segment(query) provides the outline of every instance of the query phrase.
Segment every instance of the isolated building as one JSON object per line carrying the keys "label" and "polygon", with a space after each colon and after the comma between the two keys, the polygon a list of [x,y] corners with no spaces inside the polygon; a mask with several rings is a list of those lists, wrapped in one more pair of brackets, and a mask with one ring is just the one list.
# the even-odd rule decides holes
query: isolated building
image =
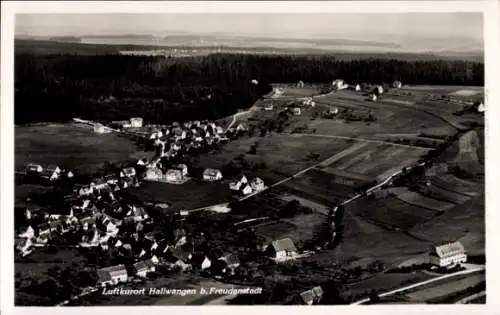
{"label": "isolated building", "polygon": [[136,128],[141,128],[143,125],[143,119],[139,117],[132,117],[134,118],[130,118],[130,126]]}
{"label": "isolated building", "polygon": [[355,91],[360,91],[361,90],[361,86],[358,84],[356,84],[355,89],[354,87]]}
{"label": "isolated building", "polygon": [[274,109],[272,108],[274,108],[272,103],[267,103],[266,105],[265,103],[264,110],[269,111]]}
{"label": "isolated building", "polygon": [[320,285],[309,290],[300,293],[301,302],[306,305],[312,305],[320,302],[322,298],[324,293]]}
{"label": "isolated building", "polygon": [[301,115],[301,108],[297,107],[296,107],[292,109],[293,114],[296,115]]}
{"label": "isolated building", "polygon": [[377,98],[378,98],[376,94],[374,93],[373,92],[370,96],[370,100],[375,102],[376,100],[377,102]]}
{"label": "isolated building", "polygon": [[341,79],[337,79],[332,82],[332,87],[335,89],[340,90],[345,89],[349,86],[344,82],[345,81]]}
{"label": "isolated building", "polygon": [[222,174],[220,170],[214,169],[209,169],[211,168],[207,169],[203,172],[203,179],[206,181],[217,181],[222,179]]}
{"label": "isolated building", "polygon": [[98,280],[98,284],[102,286],[115,285],[121,282],[126,282],[128,279],[128,274],[124,264],[102,268],[97,270]]}
{"label": "isolated building", "polygon": [[379,95],[383,94],[384,92],[384,88],[380,85],[379,84],[375,90],[375,93]]}
{"label": "isolated building", "polygon": [[303,88],[304,87],[304,83],[301,79],[297,84],[298,89],[299,88]]}
{"label": "isolated building", "polygon": [[256,79],[252,79],[254,80],[251,80],[251,83],[254,85],[258,85],[258,81]]}
{"label": "isolated building", "polygon": [[298,254],[297,248],[293,242],[290,238],[286,238],[278,240],[272,242],[271,246],[268,246],[266,250],[268,255],[272,257],[276,262],[282,262],[290,259],[294,259]]}
{"label": "isolated building", "polygon": [[435,246],[430,254],[429,258],[429,262],[437,266],[444,267],[452,266],[458,264],[466,262],[467,258],[464,247],[459,241],[448,243],[439,246]]}
{"label": "isolated building", "polygon": [[476,105],[476,108],[477,112],[483,113],[485,111],[485,107],[483,102],[482,101],[480,102]]}

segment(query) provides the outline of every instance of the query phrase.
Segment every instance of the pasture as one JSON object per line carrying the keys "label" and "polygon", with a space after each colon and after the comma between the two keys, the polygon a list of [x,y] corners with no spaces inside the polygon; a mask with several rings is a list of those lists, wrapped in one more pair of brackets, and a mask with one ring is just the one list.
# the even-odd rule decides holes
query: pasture
{"label": "pasture", "polygon": [[399,199],[411,205],[413,205],[428,209],[428,210],[441,211],[445,211],[450,209],[456,206],[452,203],[445,202],[426,197],[416,192],[408,190],[408,188],[404,187],[397,187],[395,188],[390,188],[389,193]]}
{"label": "pasture", "polygon": [[[261,171],[263,179],[272,181],[284,178],[290,176],[303,169],[316,164],[332,155],[345,149],[350,143],[346,140],[320,138],[316,139],[311,139],[286,135],[276,134],[272,134],[264,137],[245,137],[232,141],[225,146],[222,152],[200,156],[196,162],[196,166],[203,168],[222,168],[240,155],[245,153],[244,158],[247,163],[255,165],[265,164],[265,170]],[[256,145],[256,154],[248,154],[252,145]]]}
{"label": "pasture", "polygon": [[93,173],[100,169],[106,161],[111,163],[129,160],[136,160],[143,157],[148,157],[154,153],[139,151],[134,142],[127,138],[113,133],[107,134],[96,134],[90,127],[82,127],[71,124],[46,124],[48,125],[24,126],[15,126],[15,170],[23,170],[29,162],[41,164],[43,166],[54,164],[73,170],[79,173]]}
{"label": "pasture", "polygon": [[211,183],[194,180],[191,180],[181,185],[156,182],[146,182],[139,187],[133,187],[127,190],[127,193],[134,196],[140,200],[147,201],[167,202],[172,210],[191,209],[229,202],[234,199],[232,193],[228,187],[228,182],[223,182]]}

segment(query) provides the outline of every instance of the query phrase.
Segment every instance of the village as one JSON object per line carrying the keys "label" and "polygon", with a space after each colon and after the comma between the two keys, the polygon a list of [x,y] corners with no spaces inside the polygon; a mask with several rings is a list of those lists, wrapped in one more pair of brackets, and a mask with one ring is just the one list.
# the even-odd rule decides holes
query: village
{"label": "village", "polygon": [[[182,161],[184,155],[206,149],[225,145],[237,138],[248,133],[248,125],[233,120],[225,127],[209,121],[195,121],[158,126],[146,125],[141,117],[132,117],[129,121],[113,122],[109,124],[93,122],[75,118],[74,123],[91,126],[95,134],[116,133],[137,138],[154,148],[155,154],[152,159],[140,159],[116,172],[101,174],[87,183],[75,183],[73,172],[60,166],[31,163],[26,166],[24,174],[27,180],[41,180],[53,184],[63,181],[72,185],[73,191],[64,195],[63,202],[47,211],[25,209],[24,219],[16,237],[16,249],[19,257],[26,257],[41,247],[54,246],[98,249],[102,256],[116,252],[121,263],[96,268],[97,281],[94,288],[81,288],[85,292],[99,288],[119,285],[140,279],[147,279],[148,275],[163,270],[190,272],[201,272],[207,276],[222,280],[235,275],[241,266],[239,253],[226,251],[217,256],[212,251],[195,250],[196,239],[204,234],[194,230],[189,233],[178,223],[193,215],[199,214],[200,209],[182,209],[177,212],[169,230],[164,229],[159,234],[155,215],[149,213],[149,209],[163,207],[159,202],[151,205],[130,203],[121,196],[122,192],[149,182],[154,182],[181,186],[192,180],[214,185],[224,180],[229,181],[226,187],[233,196],[233,200],[221,200],[221,204],[241,201],[267,190],[275,185],[266,185],[262,177],[240,174],[227,179],[219,168],[205,168],[201,175],[192,176],[187,162]],[[280,264],[312,255],[322,249],[308,250],[298,249],[292,238],[271,239],[259,248],[263,257]],[[467,261],[466,249],[459,241],[453,241],[436,246],[423,263],[442,268],[453,268]],[[385,88],[381,85],[349,85],[342,80],[334,80],[331,85],[331,94],[345,89],[365,95],[367,101],[376,102],[384,97]],[[297,97],[284,111],[298,117],[317,104],[314,96]],[[320,113],[326,119],[358,120],[357,116],[334,105]],[[324,293],[320,285],[300,293],[301,303],[310,305],[319,303]],[[270,100],[279,99],[287,94],[280,88],[274,87]],[[482,102],[464,104],[479,112],[485,111]],[[276,107],[271,100],[262,108],[264,112],[275,111]],[[370,121],[377,120],[371,110],[359,120]],[[335,228],[335,208],[329,215],[329,222]],[[402,87],[401,81],[395,81],[390,88],[397,90]],[[295,87],[304,88],[304,82],[300,81]],[[373,191],[369,189],[364,191],[365,195]],[[334,228],[333,239],[336,233]]]}

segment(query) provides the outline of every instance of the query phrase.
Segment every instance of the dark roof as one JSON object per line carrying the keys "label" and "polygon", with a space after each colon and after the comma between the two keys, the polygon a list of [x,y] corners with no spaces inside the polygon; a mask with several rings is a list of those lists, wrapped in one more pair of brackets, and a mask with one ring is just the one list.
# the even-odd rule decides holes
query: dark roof
{"label": "dark roof", "polygon": [[237,254],[228,254],[224,256],[219,259],[222,260],[228,265],[235,265],[240,263],[240,262],[239,258]]}
{"label": "dark roof", "polygon": [[172,248],[171,247],[170,252],[172,256],[173,257],[180,260],[185,261],[189,260],[189,255],[190,257],[191,253],[187,252],[180,248]]}
{"label": "dark roof", "polygon": [[150,259],[146,260],[140,261],[134,264],[133,266],[136,271],[146,270],[149,269],[154,266],[154,263],[150,260],[152,259]]}

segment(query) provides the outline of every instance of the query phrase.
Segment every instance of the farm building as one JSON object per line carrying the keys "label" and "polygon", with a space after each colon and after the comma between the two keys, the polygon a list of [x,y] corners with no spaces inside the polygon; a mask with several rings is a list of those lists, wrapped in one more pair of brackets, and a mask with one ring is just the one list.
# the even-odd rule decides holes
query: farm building
{"label": "farm building", "polygon": [[26,168],[25,172],[27,173],[25,174],[40,174],[43,172],[43,168],[41,165],[32,163],[29,163]]}
{"label": "farm building", "polygon": [[448,243],[439,246],[435,246],[430,254],[429,259],[430,263],[441,267],[445,267],[452,266],[457,264],[466,262],[467,258],[464,247],[459,241]]}
{"label": "farm building", "polygon": [[398,88],[396,89],[402,88],[402,82],[400,81],[394,81],[392,85],[393,87],[394,88]]}
{"label": "farm building", "polygon": [[96,133],[101,134],[106,133],[110,133],[111,131],[111,129],[101,124],[98,123],[94,125],[93,130]]}
{"label": "farm building", "polygon": [[98,280],[98,284],[102,286],[115,285],[121,282],[126,282],[128,278],[128,274],[124,264],[102,268],[97,270]]}
{"label": "farm building", "polygon": [[252,187],[251,186],[247,184],[247,186],[246,184],[242,190],[241,190],[243,195],[248,195],[252,193],[253,191]]}
{"label": "farm building", "polygon": [[266,250],[268,255],[270,256],[278,262],[282,262],[290,259],[294,259],[298,253],[294,243],[290,238],[286,238],[278,240],[272,242],[271,246],[268,246]]}
{"label": "farm building", "polygon": [[356,86],[354,88],[355,91],[361,91],[361,86],[358,84],[356,84]]}
{"label": "farm building", "polygon": [[61,169],[58,166],[54,165],[50,165],[42,171],[41,176],[51,181],[57,180],[59,177],[61,173]]}
{"label": "farm building", "polygon": [[133,267],[136,275],[140,277],[146,277],[149,272],[153,272],[157,269],[156,268],[152,260],[148,259],[149,260],[140,261],[134,264]]}
{"label": "farm building", "polygon": [[217,181],[222,179],[222,174],[220,170],[214,169],[212,169],[208,168],[210,169],[205,169],[205,171],[203,173],[203,179],[206,181]]}
{"label": "farm building", "polygon": [[251,188],[256,191],[259,191],[265,188],[264,181],[260,178],[257,177],[253,179],[251,183]]}
{"label": "farm building", "polygon": [[301,115],[301,108],[297,107],[293,108],[292,107],[292,111],[294,115]]}
{"label": "farm building", "polygon": [[170,169],[166,172],[165,176],[165,180],[171,182],[178,182],[182,181],[184,177],[182,171],[178,169]]}
{"label": "farm building", "polygon": [[130,118],[130,126],[134,128],[141,128],[143,125],[143,118],[137,117],[132,117],[134,118]]}
{"label": "farm building", "polygon": [[300,88],[304,88],[304,83],[301,79],[297,84],[297,87]]}

